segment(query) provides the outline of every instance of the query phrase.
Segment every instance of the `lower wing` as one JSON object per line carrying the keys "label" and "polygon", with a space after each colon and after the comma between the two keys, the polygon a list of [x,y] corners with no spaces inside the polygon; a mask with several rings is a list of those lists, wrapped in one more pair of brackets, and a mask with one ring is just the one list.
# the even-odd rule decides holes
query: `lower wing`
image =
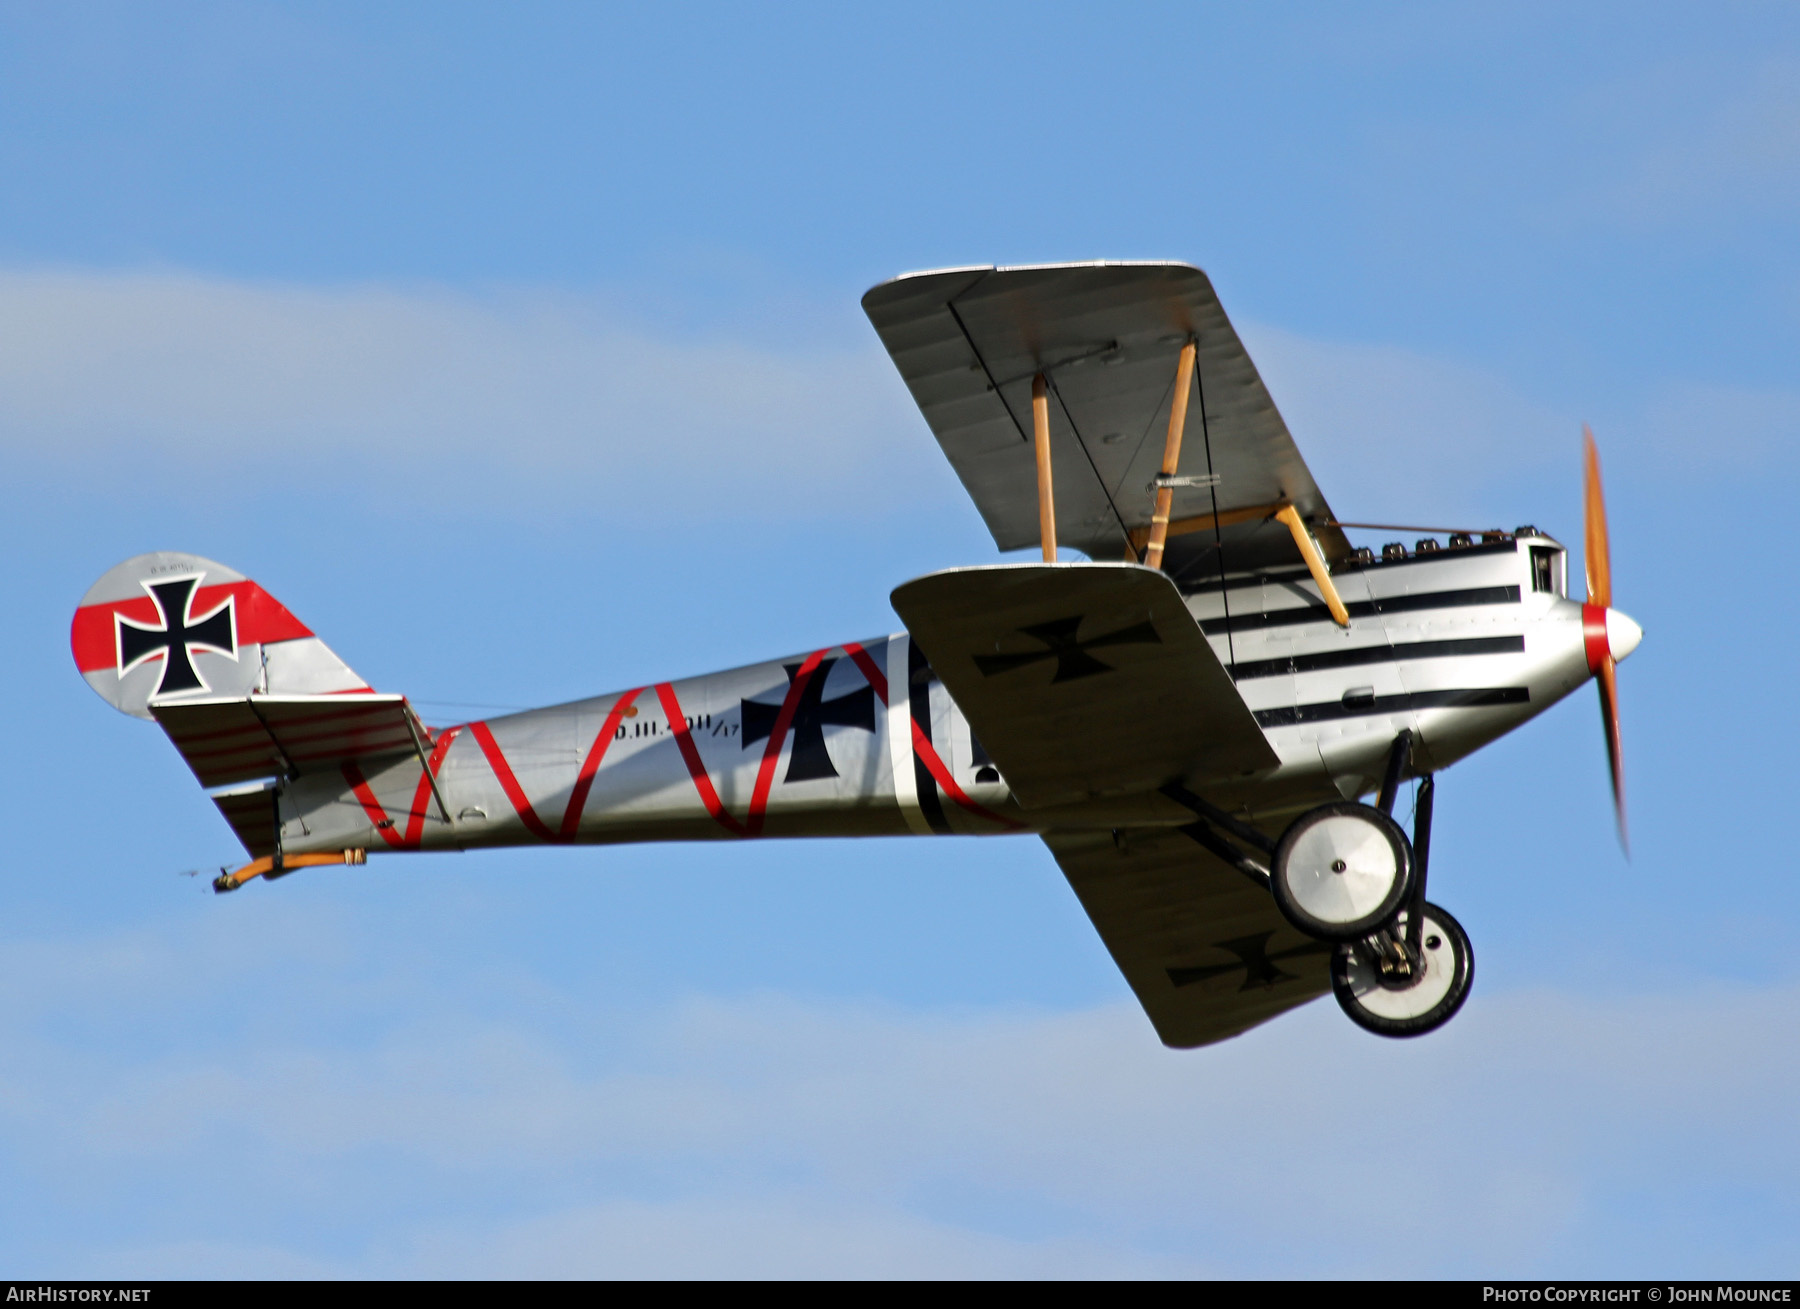
{"label": "lower wing", "polygon": [[1043,837],[1115,961],[1138,998],[1162,1042],[1184,1049],[1230,1038],[1330,991],[1330,946],[1300,933],[1284,920],[1267,890],[1213,856],[1178,827],[1149,827],[1104,832],[1051,830]]}

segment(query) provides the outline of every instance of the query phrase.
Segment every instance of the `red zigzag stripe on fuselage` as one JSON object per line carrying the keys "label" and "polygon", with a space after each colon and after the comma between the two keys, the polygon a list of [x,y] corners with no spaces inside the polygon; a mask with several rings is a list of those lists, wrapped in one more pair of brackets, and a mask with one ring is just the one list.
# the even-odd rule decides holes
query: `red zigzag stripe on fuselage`
{"label": "red zigzag stripe on fuselage", "polygon": [[553,832],[539,817],[505,758],[485,721],[470,724],[469,730],[482,750],[508,798],[524,825],[541,839],[551,843],[573,842],[586,801],[601,762],[616,734],[624,716],[644,688],[638,687],[624,694],[615,702],[583,762],[559,828]]}
{"label": "red zigzag stripe on fuselage", "polygon": [[656,689],[670,728],[702,802],[711,816],[730,832],[739,836],[756,836],[761,834],[768,799],[783,745],[805,688],[822,661],[827,648],[813,652],[805,658],[793,677],[778,713],[760,762],[746,821],[741,822],[724,807],[693,741],[686,719],[671,683],[658,684]]}
{"label": "red zigzag stripe on fuselage", "polygon": [[436,776],[453,741],[462,729],[458,727],[449,729],[437,736],[415,791],[405,834],[397,834],[384,808],[354,761],[346,761],[341,766],[342,773],[371,822],[387,844],[395,848],[417,848],[422,835],[431,778]]}
{"label": "red zigzag stripe on fuselage", "polygon": [[[752,837],[761,835],[776,770],[800,700],[828,651],[829,647],[809,653],[793,676],[762,754],[746,820],[739,820],[724,805],[696,745],[672,683],[654,684],[658,701],[706,813],[734,836]],[[540,839],[552,843],[571,843],[601,762],[625,714],[645,688],[639,687],[623,695],[614,705],[584,761],[559,829],[553,832],[537,814],[485,722],[470,723],[469,728],[524,826]],[[965,793],[917,723],[910,720],[913,748],[935,781],[954,802],[972,814],[1016,831],[1024,825],[987,809]],[[850,642],[841,647],[862,673],[884,706],[888,705],[889,689],[885,675],[860,643]],[[357,794],[373,817],[380,809],[365,784]],[[400,845],[389,829],[380,829],[391,845]],[[427,784],[421,779],[421,795]]]}

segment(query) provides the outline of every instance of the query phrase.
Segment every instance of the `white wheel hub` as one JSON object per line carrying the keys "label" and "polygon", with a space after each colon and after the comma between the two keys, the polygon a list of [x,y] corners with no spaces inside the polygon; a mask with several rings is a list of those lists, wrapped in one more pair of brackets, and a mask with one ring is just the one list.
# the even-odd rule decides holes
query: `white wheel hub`
{"label": "white wheel hub", "polygon": [[1404,871],[1388,836],[1372,823],[1351,815],[1334,815],[1315,823],[1297,837],[1288,860],[1287,889],[1295,903],[1309,914],[1325,923],[1344,924],[1356,922],[1380,909]]}

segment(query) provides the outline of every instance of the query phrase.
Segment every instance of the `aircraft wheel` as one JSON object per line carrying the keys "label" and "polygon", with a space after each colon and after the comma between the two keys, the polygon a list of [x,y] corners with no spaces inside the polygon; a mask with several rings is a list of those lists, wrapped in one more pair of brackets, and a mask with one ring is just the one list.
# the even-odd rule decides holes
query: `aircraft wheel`
{"label": "aircraft wheel", "polygon": [[[1365,942],[1341,944],[1334,954],[1332,972],[1334,993],[1342,1009],[1357,1025],[1377,1034],[1398,1038],[1422,1035],[1441,1027],[1457,1013],[1468,996],[1473,974],[1473,950],[1465,932],[1453,917],[1437,906],[1426,903],[1418,959],[1410,959],[1410,974],[1383,969],[1377,951]],[[1403,914],[1391,934],[1403,942],[1406,918]]]}
{"label": "aircraft wheel", "polygon": [[1376,808],[1355,802],[1327,804],[1302,815],[1289,826],[1277,845],[1271,867],[1271,889],[1280,911],[1294,926],[1317,939],[1348,942],[1365,937],[1389,922],[1408,898],[1413,884],[1412,851],[1404,832],[1392,818]]}

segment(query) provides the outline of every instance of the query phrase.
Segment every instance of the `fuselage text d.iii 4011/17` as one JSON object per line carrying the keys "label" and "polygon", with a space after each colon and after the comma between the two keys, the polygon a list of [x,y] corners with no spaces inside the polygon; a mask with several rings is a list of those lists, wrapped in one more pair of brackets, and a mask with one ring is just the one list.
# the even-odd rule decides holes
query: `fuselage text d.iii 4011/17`
{"label": "fuselage text d.iii 4011/17", "polygon": [[[217,880],[218,889],[378,853],[512,845],[786,837],[1036,833],[1047,843],[1164,1041],[1186,1047],[1225,1038],[1331,989],[1355,1022],[1386,1035],[1415,1035],[1447,1022],[1469,992],[1473,951],[1456,920],[1424,898],[1434,774],[1597,678],[1623,818],[1614,669],[1641,634],[1611,603],[1597,460],[1590,455],[1587,603],[1569,598],[1564,547],[1531,528],[1353,550],[1319,493],[1203,274],[1184,265],[1083,265],[920,274],[875,287],[864,307],[1002,548],[1036,536],[1047,562],[957,569],[907,582],[892,597],[905,630],[701,677],[655,682],[575,703],[442,727],[426,726],[403,696],[375,692],[258,583],[206,558],[169,553],[140,556],[107,572],[78,608],[71,637],[81,673],[113,705],[163,726],[253,860]],[[1422,786],[1412,834],[1392,820],[1396,789],[1411,777]],[[1161,449],[1127,449],[1112,431],[1167,429]],[[1186,444],[1187,387],[1208,439]],[[1095,562],[1055,562],[1057,536]]]}

